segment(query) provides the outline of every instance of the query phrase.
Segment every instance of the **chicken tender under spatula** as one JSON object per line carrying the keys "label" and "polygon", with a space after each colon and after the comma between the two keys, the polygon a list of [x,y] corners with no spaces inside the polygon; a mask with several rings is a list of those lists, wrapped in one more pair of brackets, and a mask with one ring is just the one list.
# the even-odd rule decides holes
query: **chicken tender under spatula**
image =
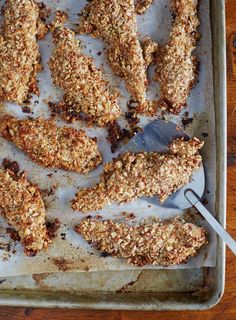
{"label": "chicken tender under spatula", "polygon": [[116,159],[109,163],[105,164],[104,169],[99,183],[93,187],[85,189],[79,190],[72,202],[72,210],[84,212],[93,211],[102,209],[105,205],[113,203],[131,202],[140,197],[150,197],[157,196],[162,203],[171,195],[189,182],[193,172],[199,168],[202,162],[201,156],[197,151],[202,148],[203,143],[196,138],[193,138],[188,141],[184,141],[184,138],[179,138],[171,142],[168,153],[149,152],[140,152],[136,153],[130,152],[126,152]]}

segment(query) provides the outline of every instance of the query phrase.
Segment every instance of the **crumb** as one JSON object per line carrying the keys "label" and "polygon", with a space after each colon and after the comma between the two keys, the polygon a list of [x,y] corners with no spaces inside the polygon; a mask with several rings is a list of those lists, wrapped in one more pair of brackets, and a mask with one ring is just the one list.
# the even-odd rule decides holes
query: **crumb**
{"label": "crumb", "polygon": [[14,161],[12,161],[8,158],[4,158],[2,162],[2,165],[4,169],[8,169],[14,173],[16,175],[18,174],[20,170],[18,162]]}
{"label": "crumb", "polygon": [[60,235],[62,240],[66,240],[66,233],[61,233]]}
{"label": "crumb", "polygon": [[189,117],[189,112],[186,111],[183,115],[181,121],[184,129],[190,124],[193,122],[193,118],[191,117]]}
{"label": "crumb", "polygon": [[27,106],[22,106],[22,112],[25,113],[30,113],[33,111]]}
{"label": "crumb", "polygon": [[11,239],[15,241],[20,241],[20,239],[19,235],[17,231],[11,228],[6,228],[7,235],[8,234],[9,234]]}
{"label": "crumb", "polygon": [[114,122],[109,125],[108,124],[107,130],[108,134],[107,139],[108,141],[111,145],[111,150],[113,154],[116,151],[120,145],[121,142],[129,142],[127,141],[131,138],[130,133],[127,129],[121,129],[121,128],[117,122]]}
{"label": "crumb", "polygon": [[46,222],[47,234],[49,239],[52,240],[56,237],[58,229],[60,228],[61,224],[61,222],[57,218],[53,221],[55,222]]}
{"label": "crumb", "polygon": [[208,133],[202,132],[202,136],[205,138],[208,137]]}
{"label": "crumb", "polygon": [[156,61],[156,56],[159,48],[158,43],[157,43],[149,37],[145,37],[145,38],[142,44],[142,49],[145,62],[146,63],[146,67],[150,66],[152,63]]}
{"label": "crumb", "polygon": [[122,212],[121,214],[125,219],[126,220],[131,220],[135,219],[135,214],[133,213]]}

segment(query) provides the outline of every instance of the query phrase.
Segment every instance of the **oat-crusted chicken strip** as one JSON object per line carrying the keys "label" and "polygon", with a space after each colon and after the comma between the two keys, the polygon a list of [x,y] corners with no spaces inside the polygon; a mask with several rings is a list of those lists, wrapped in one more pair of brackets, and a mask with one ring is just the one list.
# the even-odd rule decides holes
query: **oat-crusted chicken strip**
{"label": "oat-crusted chicken strip", "polygon": [[58,128],[53,120],[45,120],[40,118],[36,119],[19,120],[10,116],[6,116],[0,119],[0,135],[4,138],[14,143],[19,148],[25,152],[32,160],[42,166],[52,168],[59,168],[85,174],[99,165],[102,161],[102,157],[97,148],[96,139],[90,138],[86,135],[85,131],[63,126]]}
{"label": "oat-crusted chicken strip", "polygon": [[55,48],[52,56],[50,60],[49,65],[52,75],[53,82],[63,90],[65,94],[64,99],[64,107],[62,104],[62,115],[67,121],[71,113],[83,113],[88,123],[93,123],[99,126],[105,126],[106,124],[115,120],[121,115],[121,110],[117,103],[118,97],[117,93],[113,92],[108,82],[103,77],[102,71],[96,68],[91,57],[82,54],[78,41],[73,31],[62,27],[57,27],[53,33]]}
{"label": "oat-crusted chicken strip", "polygon": [[98,221],[91,219],[84,219],[75,227],[75,231],[79,233],[85,240],[95,245],[97,249],[110,255],[116,257],[126,259],[127,263],[138,266],[142,266],[148,264],[168,266],[183,263],[189,258],[197,255],[201,247],[207,243],[206,230],[191,223],[176,218],[168,221],[155,221],[151,223],[142,225],[131,226],[125,223],[120,223],[110,220]]}
{"label": "oat-crusted chicken strip", "polygon": [[161,92],[161,97],[169,107],[169,111],[176,113],[180,112],[182,108],[186,105],[186,101],[190,91],[195,82],[197,74],[197,58],[191,54],[196,46],[196,41],[198,37],[197,27],[199,26],[199,21],[197,15],[197,10],[198,0],[172,0],[172,9],[174,14],[176,15],[171,33],[170,34],[169,41],[161,51],[157,64],[155,79],[159,81]]}
{"label": "oat-crusted chicken strip", "polygon": [[39,19],[39,7],[34,1],[28,0],[7,0],[4,12],[4,22],[0,37],[0,101],[4,102],[8,101],[20,104],[26,99],[29,92],[38,93],[38,90],[36,80],[36,75],[41,68],[39,62],[40,55],[38,45],[36,41],[36,37],[42,30]]}
{"label": "oat-crusted chicken strip", "polygon": [[186,141],[181,138],[171,141],[169,153],[162,154],[155,152],[144,152],[136,153],[127,152],[111,162],[106,164],[99,183],[93,187],[85,189],[79,190],[72,202],[72,207],[74,211],[85,212],[99,210],[103,208],[106,204],[128,202],[132,201],[143,196],[158,196],[162,203],[167,197],[189,182],[193,172],[198,169],[201,164],[202,159],[198,152],[204,144],[196,138]]}
{"label": "oat-crusted chicken strip", "polygon": [[38,187],[29,182],[23,174],[16,175],[12,171],[0,169],[0,211],[5,216],[9,223],[18,233],[22,243],[25,248],[25,253],[28,255],[33,255],[43,249],[48,247],[51,242],[47,233],[47,229],[45,223],[46,210]]}
{"label": "oat-crusted chicken strip", "polygon": [[146,87],[147,83],[145,62],[143,58],[142,51],[138,38],[137,31],[137,25],[134,4],[133,0],[94,0],[87,5],[82,12],[82,15],[79,30],[80,33],[88,33],[97,38],[103,39],[109,46],[107,53],[108,59],[112,68],[117,75],[125,79],[127,89],[132,95],[135,100],[141,103],[145,102]]}

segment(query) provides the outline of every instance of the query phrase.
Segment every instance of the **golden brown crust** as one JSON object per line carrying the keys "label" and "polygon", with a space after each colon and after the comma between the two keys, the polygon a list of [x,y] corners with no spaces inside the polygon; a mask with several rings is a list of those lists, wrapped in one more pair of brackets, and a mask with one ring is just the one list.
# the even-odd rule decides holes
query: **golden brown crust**
{"label": "golden brown crust", "polygon": [[93,211],[102,209],[105,205],[114,202],[119,203],[132,201],[143,196],[158,196],[162,203],[166,198],[186,184],[188,183],[193,172],[198,169],[201,163],[202,159],[198,152],[202,147],[204,143],[195,138],[185,142],[182,138],[173,141],[170,146],[170,152],[166,154],[162,154],[155,152],[145,152],[135,153],[127,152],[111,162],[106,164],[99,183],[95,186],[91,188],[79,190],[71,204],[73,210],[84,212]]}
{"label": "golden brown crust", "polygon": [[186,104],[186,101],[190,91],[195,82],[197,73],[197,58],[192,55],[192,51],[196,48],[196,41],[198,37],[197,28],[199,25],[199,21],[197,15],[197,10],[198,0],[172,0],[172,5],[173,13],[176,15],[172,30],[170,34],[169,40],[165,47],[163,48],[158,60],[157,65],[155,79],[159,81],[161,90],[162,100],[169,104],[169,111],[175,113],[179,113]]}
{"label": "golden brown crust", "polygon": [[6,218],[11,226],[15,228],[18,233],[25,248],[25,253],[28,255],[32,255],[43,249],[47,248],[51,242],[48,236],[45,221],[46,212],[42,198],[38,187],[29,182],[26,178],[24,174],[18,175],[13,174],[10,170],[4,170],[0,169],[0,208],[1,212]]}
{"label": "golden brown crust", "polygon": [[[55,48],[52,56],[50,60],[49,65],[52,75],[53,82],[63,90],[65,94],[65,102],[62,109],[62,117],[67,120],[68,113],[83,113],[88,123],[93,123],[99,126],[105,126],[106,124],[115,120],[121,115],[121,110],[117,104],[118,96],[115,92],[113,92],[108,82],[103,77],[102,71],[96,68],[91,57],[82,54],[79,46],[79,42],[76,38],[74,32],[66,28],[58,27],[53,33]],[[70,112],[66,112],[66,104],[70,110]]]}
{"label": "golden brown crust", "polygon": [[10,116],[6,116],[0,119],[0,135],[4,138],[12,142],[19,148],[27,153],[33,161],[45,167],[58,168],[75,171],[81,173],[87,173],[98,166],[102,162],[102,158],[97,148],[96,141],[86,135],[85,131],[66,127],[57,127],[53,120],[45,120],[40,118],[36,119],[18,120]]}
{"label": "golden brown crust", "polygon": [[137,25],[134,5],[133,0],[119,0],[115,1],[105,0],[94,0],[88,4],[82,12],[82,16],[79,31],[81,33],[86,33],[91,34],[95,37],[103,39],[109,46],[107,53],[108,59],[114,72],[119,76],[123,77],[125,81],[127,89],[132,95],[135,100],[141,102],[141,103],[145,101],[146,88],[147,83],[145,62],[143,58],[141,46],[138,40],[137,29]]}
{"label": "golden brown crust", "polygon": [[39,10],[38,6],[34,1],[28,0],[7,0],[4,12],[4,22],[0,38],[0,59],[1,63],[0,74],[0,101],[8,101],[20,104],[26,99],[29,92],[38,93],[38,90],[36,80],[36,76],[41,67],[39,63],[40,54],[38,45],[36,41],[37,34],[39,34],[40,38],[45,31],[42,27],[42,21],[39,26]]}
{"label": "golden brown crust", "polygon": [[195,256],[203,245],[207,244],[206,230],[191,223],[176,218],[168,221],[156,221],[142,225],[130,226],[125,223],[119,223],[111,220],[99,221],[91,219],[84,219],[75,227],[75,231],[79,233],[84,239],[95,245],[97,249],[104,253],[109,254],[115,257],[126,259],[127,263],[139,266],[149,264],[166,266],[184,263],[191,257]]}
{"label": "golden brown crust", "polygon": [[153,63],[156,59],[156,57],[159,47],[158,43],[153,40],[149,37],[145,37],[144,41],[142,42],[142,46],[143,56],[147,67]]}
{"label": "golden brown crust", "polygon": [[135,10],[137,14],[144,14],[146,11],[154,1],[155,0],[137,0],[135,6]]}

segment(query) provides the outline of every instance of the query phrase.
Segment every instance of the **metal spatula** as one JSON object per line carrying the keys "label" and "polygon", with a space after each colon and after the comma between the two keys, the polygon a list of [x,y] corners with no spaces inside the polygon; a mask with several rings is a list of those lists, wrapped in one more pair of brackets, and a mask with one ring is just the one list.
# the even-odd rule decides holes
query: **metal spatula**
{"label": "metal spatula", "polygon": [[[157,197],[147,198],[147,201],[158,204],[167,208],[174,208],[185,209],[194,206],[203,216],[215,231],[228,246],[235,255],[236,253],[236,242],[226,231],[207,209],[204,206],[200,201],[203,195],[205,188],[205,178],[203,164],[197,171],[192,174],[192,178],[190,182],[168,198],[164,203],[160,204]],[[189,136],[185,132],[174,123],[161,120],[156,120],[145,126],[142,132],[135,135],[123,149],[122,152],[127,151],[132,151],[134,152],[143,151],[152,152],[150,151],[164,152],[168,151],[168,146],[173,139],[180,137],[184,137],[188,140]]]}

